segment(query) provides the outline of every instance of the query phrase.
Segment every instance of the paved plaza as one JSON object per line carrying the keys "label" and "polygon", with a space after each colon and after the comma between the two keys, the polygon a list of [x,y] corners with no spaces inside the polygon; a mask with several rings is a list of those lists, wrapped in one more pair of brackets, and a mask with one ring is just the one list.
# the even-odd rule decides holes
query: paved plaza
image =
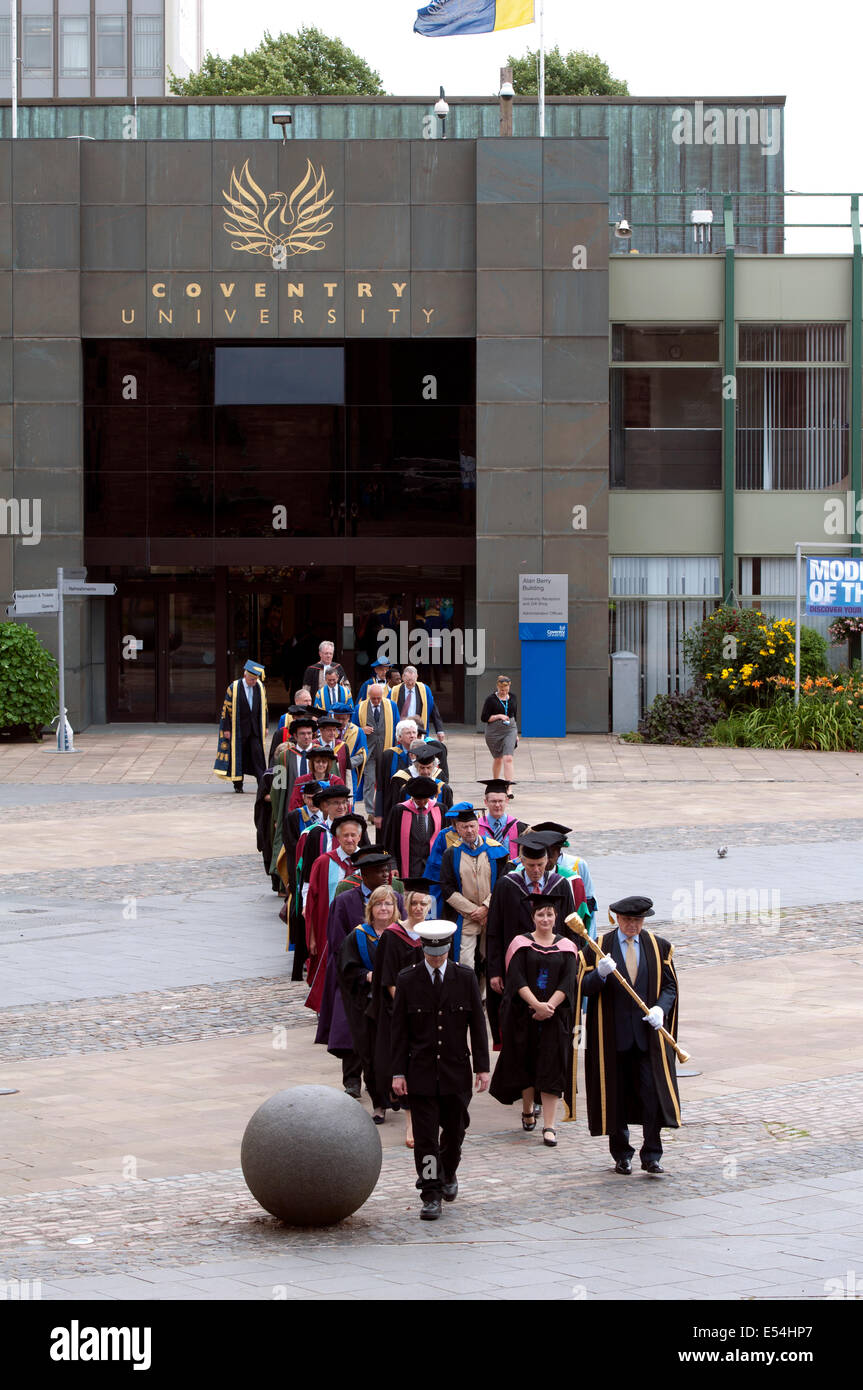
{"label": "paved plaza", "polygon": [[[239,1172],[239,1143],[250,1114],[275,1090],[309,1081],[340,1086],[340,1065],[313,1041],[315,1018],[304,1006],[306,987],[292,982],[278,906],[255,849],[251,787],[242,799],[211,777],[214,732],[198,727],[109,727],[77,735],[78,753],[61,758],[49,744],[0,744],[0,1082],[19,1094],[0,1098],[0,1280],[38,1281],[43,1299],[584,1299],[633,1298],[770,1300],[858,1297],[863,1289],[863,1123],[860,1028],[863,999],[863,760],[858,755],[647,747],[600,735],[519,743],[515,811],[526,820],[557,818],[576,828],[570,840],[589,863],[601,909],[624,892],[647,891],[657,902],[656,929],[674,941],[681,989],[680,1041],[692,1057],[681,1085],[684,1124],[666,1137],[665,1178],[615,1175],[603,1140],[589,1137],[582,1104],[554,1152],[520,1130],[517,1112],[484,1095],[473,1101],[457,1200],[434,1225],[419,1223],[413,1164],[398,1114],[379,1130],[385,1157],[378,1189],[357,1215],[333,1229],[306,1231],[282,1226],[255,1204]],[[475,798],[489,765],[484,739],[462,729],[449,738],[455,797]]]}

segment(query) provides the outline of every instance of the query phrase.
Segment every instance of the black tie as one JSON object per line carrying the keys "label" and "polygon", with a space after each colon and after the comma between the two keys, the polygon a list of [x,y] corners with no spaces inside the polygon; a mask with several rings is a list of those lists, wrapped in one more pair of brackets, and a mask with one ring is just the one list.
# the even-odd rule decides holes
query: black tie
{"label": "black tie", "polygon": [[421,811],[419,814],[420,827],[421,831],[424,836],[428,834],[428,815],[425,811]]}
{"label": "black tie", "polygon": [[380,715],[381,709],[379,705],[374,707],[374,723],[379,726],[380,719]]}
{"label": "black tie", "polygon": [[442,976],[440,968],[435,968],[433,982],[436,1000],[439,1000],[442,990]]}
{"label": "black tie", "polygon": [[307,757],[304,751],[301,756],[300,772],[299,775],[303,776],[307,774],[308,769],[307,764]]}

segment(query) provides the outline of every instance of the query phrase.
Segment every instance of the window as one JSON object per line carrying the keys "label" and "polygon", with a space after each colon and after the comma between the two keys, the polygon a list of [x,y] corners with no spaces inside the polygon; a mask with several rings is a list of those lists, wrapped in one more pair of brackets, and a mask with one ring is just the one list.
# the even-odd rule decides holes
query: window
{"label": "window", "polygon": [[0,81],[10,82],[11,73],[11,52],[10,19],[9,15],[0,16]]}
{"label": "window", "polygon": [[163,74],[163,21],[160,15],[146,16],[135,16],[133,22],[133,77],[138,78],[160,78]]}
{"label": "window", "polygon": [[216,348],[215,405],[341,404],[345,397],[345,368],[343,347],[220,347]]}
{"label": "window", "polygon": [[89,19],[87,15],[81,16],[61,16],[60,21],[60,38],[59,71],[61,77],[70,78],[89,78]]}
{"label": "window", "polygon": [[740,328],[737,378],[736,487],[742,490],[821,489],[837,486],[848,471],[848,371],[846,363],[846,325],[828,323],[801,325],[747,325]]}
{"label": "window", "polygon": [[721,487],[722,417],[718,325],[638,325],[612,324],[612,365],[610,385],[611,437],[610,445],[611,487],[637,489],[717,489]]}
{"label": "window", "polygon": [[96,55],[97,77],[126,77],[126,15],[98,15],[96,21]]}
{"label": "window", "polygon": [[639,658],[642,708],[649,707],[656,695],[686,689],[691,683],[691,674],[684,664],[682,641],[686,629],[703,620],[720,602],[720,562],[718,556],[661,557],[628,556],[611,558],[610,651],[633,651]]}
{"label": "window", "polygon": [[53,70],[53,42],[52,15],[24,16],[23,21],[22,48],[22,73],[23,77],[38,78],[51,77]]}

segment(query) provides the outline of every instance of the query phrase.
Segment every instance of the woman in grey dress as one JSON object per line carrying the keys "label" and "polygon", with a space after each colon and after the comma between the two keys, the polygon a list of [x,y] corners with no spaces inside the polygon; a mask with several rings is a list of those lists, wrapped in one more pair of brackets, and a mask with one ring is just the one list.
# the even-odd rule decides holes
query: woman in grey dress
{"label": "woman in grey dress", "polygon": [[511,682],[509,676],[498,676],[496,691],[487,697],[481,712],[481,719],[486,725],[485,740],[493,759],[492,774],[494,778],[502,778],[513,781],[513,756],[517,743],[517,703],[515,695],[511,693]]}

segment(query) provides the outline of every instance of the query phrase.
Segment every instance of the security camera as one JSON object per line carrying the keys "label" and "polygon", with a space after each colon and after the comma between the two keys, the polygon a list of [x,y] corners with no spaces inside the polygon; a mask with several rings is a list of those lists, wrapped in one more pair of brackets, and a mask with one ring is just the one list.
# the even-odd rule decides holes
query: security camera
{"label": "security camera", "polygon": [[441,97],[436,103],[434,109],[436,116],[443,120],[448,116],[450,108],[445,98]]}
{"label": "security camera", "polygon": [[622,239],[629,239],[632,235],[632,229],[627,219],[621,218],[615,225],[614,232],[615,236]]}
{"label": "security camera", "polygon": [[514,88],[512,82],[506,82],[501,87],[499,93],[500,98],[506,101],[510,101],[515,97]]}

